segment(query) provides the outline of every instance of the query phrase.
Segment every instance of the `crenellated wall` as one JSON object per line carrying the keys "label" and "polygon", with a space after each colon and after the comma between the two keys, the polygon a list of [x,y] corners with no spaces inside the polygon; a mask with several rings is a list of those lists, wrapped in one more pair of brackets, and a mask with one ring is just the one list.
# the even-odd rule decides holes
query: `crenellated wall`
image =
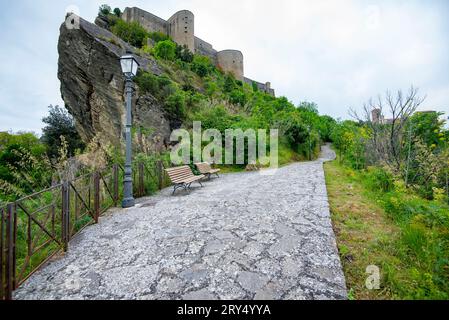
{"label": "crenellated wall", "polygon": [[[244,57],[241,51],[235,50],[224,50],[219,52],[215,50],[211,44],[195,36],[195,18],[193,13],[187,10],[183,10],[176,13],[167,21],[137,7],[126,8],[123,13],[122,17],[125,21],[130,22],[137,21],[146,29],[150,32],[161,32],[171,37],[174,41],[180,45],[186,45],[190,51],[209,57],[214,64],[226,73],[232,73],[237,80],[243,81],[252,84],[253,80],[244,77]],[[275,94],[269,82],[265,84],[255,81],[259,90],[275,95]]]}

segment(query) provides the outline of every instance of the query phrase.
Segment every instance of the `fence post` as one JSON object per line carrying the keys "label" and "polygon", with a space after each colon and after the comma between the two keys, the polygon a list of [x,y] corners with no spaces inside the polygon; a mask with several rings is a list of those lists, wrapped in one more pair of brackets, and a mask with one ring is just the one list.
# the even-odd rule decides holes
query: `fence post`
{"label": "fence post", "polygon": [[14,241],[14,218],[15,214],[14,213],[15,205],[10,203],[7,207],[6,220],[6,245],[7,249],[5,271],[6,285],[5,300],[12,300],[12,293],[14,289],[15,267],[14,256],[15,258],[14,249],[15,248]]}
{"label": "fence post", "polygon": [[162,190],[163,188],[163,174],[164,174],[162,161],[160,160],[158,160],[157,163],[157,168],[158,184],[159,190]]}
{"label": "fence post", "polygon": [[97,223],[99,222],[100,210],[100,174],[99,172],[95,172],[94,175],[94,209],[95,219],[95,223]]}
{"label": "fence post", "polygon": [[113,167],[113,171],[114,189],[114,206],[117,207],[119,198],[119,180],[118,182],[119,176],[119,168],[117,164],[116,163]]}
{"label": "fence post", "polygon": [[70,208],[69,197],[69,186],[68,182],[64,181],[62,187],[62,233],[63,251],[67,253],[70,234],[70,224],[69,226],[70,221],[69,208]]}

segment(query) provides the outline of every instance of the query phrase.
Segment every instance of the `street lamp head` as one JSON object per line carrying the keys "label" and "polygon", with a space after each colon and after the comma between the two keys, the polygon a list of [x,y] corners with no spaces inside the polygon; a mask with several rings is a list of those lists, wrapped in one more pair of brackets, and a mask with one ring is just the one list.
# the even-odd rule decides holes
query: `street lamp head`
{"label": "street lamp head", "polygon": [[132,78],[136,76],[139,65],[137,61],[133,55],[128,53],[127,54],[121,57],[120,59],[122,71],[127,78]]}

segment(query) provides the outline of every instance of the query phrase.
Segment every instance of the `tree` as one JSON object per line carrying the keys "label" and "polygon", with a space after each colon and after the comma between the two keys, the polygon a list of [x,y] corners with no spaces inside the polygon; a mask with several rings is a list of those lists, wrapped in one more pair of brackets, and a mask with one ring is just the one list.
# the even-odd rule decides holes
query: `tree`
{"label": "tree", "polygon": [[162,59],[169,60],[174,60],[176,57],[176,43],[170,40],[163,40],[165,41],[158,42],[155,47],[154,50],[155,56]]}
{"label": "tree", "polygon": [[48,187],[51,180],[52,173],[52,169],[46,153],[46,148],[38,138],[32,133],[19,133],[13,134],[2,132],[0,135],[0,207],[3,201],[14,201],[21,197]]}
{"label": "tree", "polygon": [[112,10],[110,6],[106,4],[104,4],[99,7],[99,15],[107,16],[111,14]]}
{"label": "tree", "polygon": [[[370,158],[376,163],[385,163],[395,174],[400,175],[404,174],[403,170],[406,166],[407,152],[407,140],[409,135],[406,133],[407,124],[411,116],[424,101],[425,99],[418,96],[418,89],[412,86],[405,96],[400,89],[395,96],[388,91],[383,99],[380,95],[375,103],[371,98],[364,106],[364,118],[359,117],[355,110],[350,110],[351,115],[362,123],[366,123],[371,133],[371,137],[368,143],[367,149],[370,153]],[[372,111],[376,109],[380,111],[380,119],[385,119],[384,110],[387,109],[391,115],[391,119],[378,122],[371,119]]]}
{"label": "tree", "polygon": [[113,11],[114,15],[120,18],[122,14],[121,9],[119,8],[115,8]]}
{"label": "tree", "polygon": [[232,74],[227,74],[225,78],[224,88],[224,92],[229,93],[233,91],[236,87],[236,84],[235,79]]}
{"label": "tree", "polygon": [[194,56],[193,54],[186,45],[180,46],[181,45],[177,45],[176,48],[176,57],[182,61],[188,63],[189,63],[193,62]]}
{"label": "tree", "polygon": [[76,150],[82,150],[85,146],[80,137],[76,129],[74,120],[65,109],[55,106],[49,105],[49,115],[41,120],[48,125],[42,129],[43,133],[41,140],[46,146],[49,158],[54,159],[59,156],[59,150],[62,146],[62,142],[61,137],[63,136],[67,143],[68,155],[74,157]]}
{"label": "tree", "polygon": [[446,139],[445,136],[445,127],[444,129],[445,121],[439,119],[444,113],[434,112],[417,112],[411,117],[407,127],[407,133],[411,130],[412,134],[412,139],[421,139],[428,147],[433,148],[437,148],[445,146]]}
{"label": "tree", "polygon": [[318,114],[318,107],[316,103],[312,102],[310,102],[304,101],[299,104],[298,108]]}
{"label": "tree", "polygon": [[201,77],[204,77],[208,75],[212,69],[210,60],[208,57],[199,55],[194,55],[192,65],[191,67],[193,71]]}

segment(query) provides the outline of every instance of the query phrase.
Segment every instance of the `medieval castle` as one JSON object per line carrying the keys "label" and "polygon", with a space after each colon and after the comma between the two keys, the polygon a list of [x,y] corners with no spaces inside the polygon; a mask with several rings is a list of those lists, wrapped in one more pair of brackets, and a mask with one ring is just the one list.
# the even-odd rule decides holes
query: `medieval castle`
{"label": "medieval castle", "polygon": [[166,21],[156,16],[137,7],[126,8],[121,17],[128,22],[137,22],[150,32],[160,32],[169,36],[178,44],[187,46],[192,52],[207,56],[212,60],[214,64],[225,72],[232,73],[236,79],[251,85],[255,83],[260,90],[268,93],[274,96],[275,94],[269,82],[264,84],[250,79],[244,76],[244,58],[242,52],[235,50],[216,51],[211,44],[195,36],[194,29],[194,14],[187,10],[183,10],[176,13]]}

